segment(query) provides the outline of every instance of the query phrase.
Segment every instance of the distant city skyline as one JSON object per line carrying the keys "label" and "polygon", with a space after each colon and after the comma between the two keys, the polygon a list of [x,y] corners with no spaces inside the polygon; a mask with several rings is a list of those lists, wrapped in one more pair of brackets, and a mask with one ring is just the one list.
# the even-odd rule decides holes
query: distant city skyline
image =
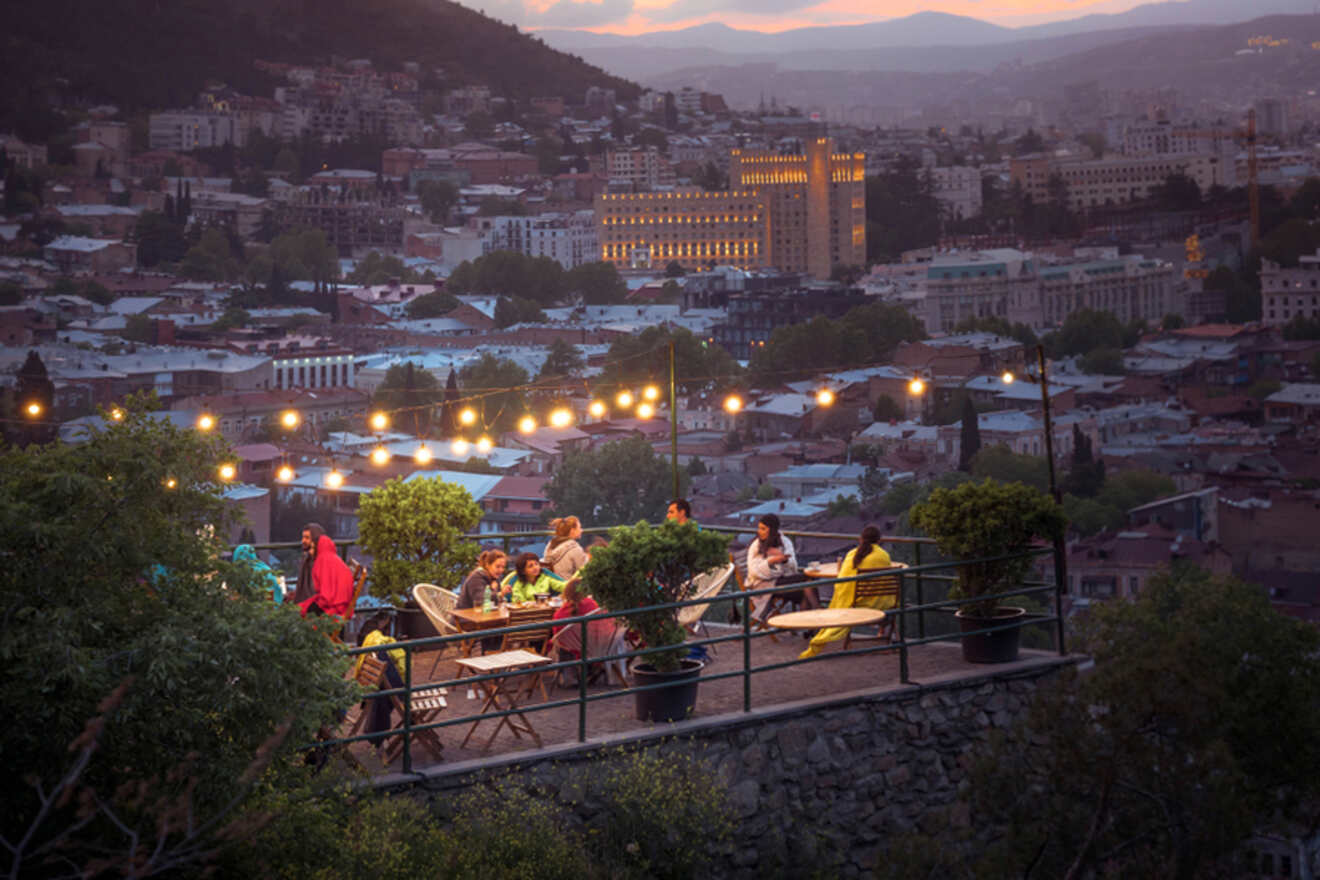
{"label": "distant city skyline", "polygon": [[555,28],[585,29],[605,33],[630,34],[676,29],[717,22],[734,28],[775,32],[804,27],[861,24],[909,16],[921,12],[938,12],[971,17],[1006,27],[1027,26],[1099,13],[1120,13],[1142,4],[1142,0],[878,0],[696,0],[465,0],[465,4],[524,29]]}

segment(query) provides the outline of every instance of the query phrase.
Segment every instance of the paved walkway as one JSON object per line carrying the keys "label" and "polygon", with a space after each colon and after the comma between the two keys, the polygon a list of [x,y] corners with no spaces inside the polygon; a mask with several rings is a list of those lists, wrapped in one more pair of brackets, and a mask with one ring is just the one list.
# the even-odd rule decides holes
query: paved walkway
{"label": "paved walkway", "polygon": [[[831,644],[819,658],[801,665],[752,673],[751,698],[754,709],[847,692],[900,685],[898,652],[842,655],[842,642]],[[443,756],[433,754],[423,745],[413,743],[413,765],[417,769],[441,761],[448,763],[492,757],[537,748],[529,736],[516,737],[504,726],[487,750],[483,748],[497,724],[496,719],[483,720],[466,747],[460,746],[471,722],[436,730],[444,745]],[[964,662],[956,640],[913,647],[909,652],[909,678],[914,682],[984,674],[989,667]],[[585,734],[590,737],[666,726],[636,719],[633,694],[588,703]],[[579,709],[576,704],[526,713],[546,747],[577,742]],[[701,683],[694,718],[743,711],[743,676]],[[776,641],[762,635],[751,642],[751,665],[758,666],[794,660],[806,643],[799,635],[779,633]],[[743,670],[742,643],[734,641],[718,645],[702,676]],[[449,686],[448,707],[439,720],[479,713],[482,703],[480,696],[469,698],[465,687]],[[454,649],[442,656],[433,681],[451,679],[457,674]],[[550,701],[576,699],[578,686],[558,687],[547,674],[546,687]],[[380,771],[401,769],[398,760],[389,769],[380,766],[363,743],[352,748],[367,766]],[[433,652],[416,655],[413,668],[425,677],[436,659]],[[521,707],[532,709],[544,703],[538,688],[534,696],[521,702]],[[587,694],[606,694],[620,690],[617,686],[591,685]],[[731,628],[714,628],[712,637],[742,632]],[[875,641],[853,641],[853,649],[875,646]]]}

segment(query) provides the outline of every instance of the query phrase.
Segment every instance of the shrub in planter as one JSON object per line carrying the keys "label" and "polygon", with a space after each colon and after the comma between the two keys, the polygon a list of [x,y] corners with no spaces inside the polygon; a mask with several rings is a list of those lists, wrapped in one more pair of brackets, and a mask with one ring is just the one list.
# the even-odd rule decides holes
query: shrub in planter
{"label": "shrub in planter", "polygon": [[[609,535],[609,545],[593,551],[591,560],[581,571],[583,583],[596,600],[609,609],[619,611],[681,601],[691,597],[693,576],[727,561],[728,537],[712,531],[701,531],[695,524],[668,521],[654,527],[644,522],[612,529]],[[653,648],[682,645],[686,633],[678,621],[678,608],[655,611],[640,611],[624,616],[628,626],[640,634],[647,646]],[[661,673],[679,670],[685,652],[676,646],[675,650],[646,655],[646,661]]]}
{"label": "shrub in planter", "polygon": [[988,479],[981,482],[968,482],[952,489],[935,489],[927,501],[912,507],[911,523],[935,540],[940,551],[951,559],[960,561],[957,588],[949,594],[953,598],[987,598],[963,606],[968,616],[993,617],[1001,594],[1016,587],[1032,565],[1032,558],[1027,557],[989,561],[966,561],[1026,552],[1037,538],[1051,540],[1062,535],[1067,522],[1060,505],[1038,490],[1021,483],[1002,483]]}
{"label": "shrub in planter", "polygon": [[372,580],[379,589],[378,596],[402,605],[414,583],[427,582],[447,587],[456,587],[464,576],[475,564],[479,547],[463,536],[476,527],[482,516],[482,510],[465,489],[437,478],[405,480],[396,477],[362,497],[359,509],[359,544],[373,557]]}

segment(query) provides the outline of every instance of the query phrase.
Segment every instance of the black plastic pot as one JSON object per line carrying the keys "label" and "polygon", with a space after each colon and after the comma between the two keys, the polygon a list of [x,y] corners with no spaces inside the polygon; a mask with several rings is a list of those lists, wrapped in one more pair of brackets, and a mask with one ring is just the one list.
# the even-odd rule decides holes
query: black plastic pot
{"label": "black plastic pot", "polygon": [[685,720],[691,716],[695,707],[700,674],[705,664],[699,660],[688,658],[681,661],[681,669],[670,672],[658,672],[650,664],[636,664],[631,668],[635,686],[656,685],[672,681],[672,686],[635,693],[636,716],[641,721],[676,721]]}
{"label": "black plastic pot", "polygon": [[975,633],[976,630],[1002,626],[1026,615],[1025,609],[1010,606],[997,608],[992,617],[974,616],[965,609],[960,609],[956,614],[962,631],[961,644],[964,661],[976,663],[999,663],[1010,662],[1018,660],[1021,628],[1017,626],[986,633]]}
{"label": "black plastic pot", "polygon": [[400,639],[417,639],[434,637],[440,635],[425,613],[415,601],[410,599],[398,609],[396,620],[396,631]]}

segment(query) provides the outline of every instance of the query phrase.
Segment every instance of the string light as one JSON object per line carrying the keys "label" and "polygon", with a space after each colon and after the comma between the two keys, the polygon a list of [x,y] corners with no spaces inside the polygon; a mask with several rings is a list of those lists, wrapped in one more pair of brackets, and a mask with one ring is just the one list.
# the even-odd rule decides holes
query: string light
{"label": "string light", "polygon": [[620,391],[616,398],[616,403],[619,408],[626,409],[631,408],[634,402],[634,398],[630,391]]}
{"label": "string light", "polygon": [[602,418],[606,412],[606,405],[603,401],[597,400],[593,400],[588,407],[588,411],[593,418]]}
{"label": "string light", "polygon": [[656,385],[652,384],[646,386],[643,390],[643,396],[645,400],[655,402],[660,396],[660,390]]}
{"label": "string light", "polygon": [[525,434],[529,434],[536,430],[536,420],[530,416],[523,416],[518,422],[518,432]]}
{"label": "string light", "polygon": [[466,439],[460,437],[454,439],[451,444],[451,449],[454,454],[461,456],[467,454],[470,445]]}
{"label": "string light", "polygon": [[638,405],[636,409],[636,415],[641,419],[646,420],[652,418],[655,413],[655,409],[653,405],[647,402],[643,402]]}
{"label": "string light", "polygon": [[573,419],[571,411],[563,406],[554,410],[550,414],[550,424],[556,428],[568,428],[572,423]]}
{"label": "string light", "polygon": [[817,404],[823,407],[830,407],[835,401],[835,394],[831,389],[823,388],[817,392],[816,397]]}
{"label": "string light", "polygon": [[336,467],[326,474],[325,479],[325,484],[332,489],[337,489],[343,486],[345,477]]}
{"label": "string light", "polygon": [[279,481],[285,483],[291,482],[296,476],[294,469],[289,464],[283,464],[277,471],[276,476]]}
{"label": "string light", "polygon": [[203,432],[208,432],[215,427],[215,420],[213,416],[208,413],[203,413],[197,418],[196,427]]}
{"label": "string light", "polygon": [[911,395],[921,395],[925,389],[925,382],[919,377],[915,377],[908,383],[908,390]]}
{"label": "string light", "polygon": [[391,454],[387,448],[383,445],[377,445],[373,450],[370,456],[372,463],[378,466],[383,466],[389,463],[391,459]]}
{"label": "string light", "polygon": [[281,422],[284,428],[291,430],[297,428],[300,422],[300,417],[297,411],[293,410],[285,410],[281,416]]}
{"label": "string light", "polygon": [[476,423],[477,417],[476,411],[470,407],[466,407],[459,412],[459,423],[465,426],[470,426]]}
{"label": "string light", "polygon": [[493,447],[493,442],[488,436],[482,435],[476,442],[476,447],[481,453],[489,453]]}
{"label": "string light", "polygon": [[221,465],[218,472],[221,480],[226,482],[231,481],[236,477],[237,471],[236,467],[231,463],[226,462]]}
{"label": "string light", "polygon": [[110,411],[109,415],[111,419],[116,422],[120,422],[124,419],[125,415],[124,411],[118,407],[114,407]]}
{"label": "string light", "polygon": [[389,425],[389,419],[386,413],[382,412],[376,412],[371,416],[370,423],[374,431],[382,432],[388,429]]}
{"label": "string light", "polygon": [[33,401],[28,404],[25,408],[25,411],[28,416],[32,418],[37,418],[42,414],[43,408],[39,402]]}
{"label": "string light", "polygon": [[1014,374],[1010,371],[1005,371],[1001,377],[1002,382],[1006,384],[1012,384],[1015,380]]}
{"label": "string light", "polygon": [[423,465],[428,464],[432,459],[432,451],[423,443],[418,448],[414,454],[414,459],[418,464]]}
{"label": "string light", "polygon": [[735,414],[743,408],[743,401],[741,397],[735,394],[731,394],[724,399],[723,407],[729,414]]}

